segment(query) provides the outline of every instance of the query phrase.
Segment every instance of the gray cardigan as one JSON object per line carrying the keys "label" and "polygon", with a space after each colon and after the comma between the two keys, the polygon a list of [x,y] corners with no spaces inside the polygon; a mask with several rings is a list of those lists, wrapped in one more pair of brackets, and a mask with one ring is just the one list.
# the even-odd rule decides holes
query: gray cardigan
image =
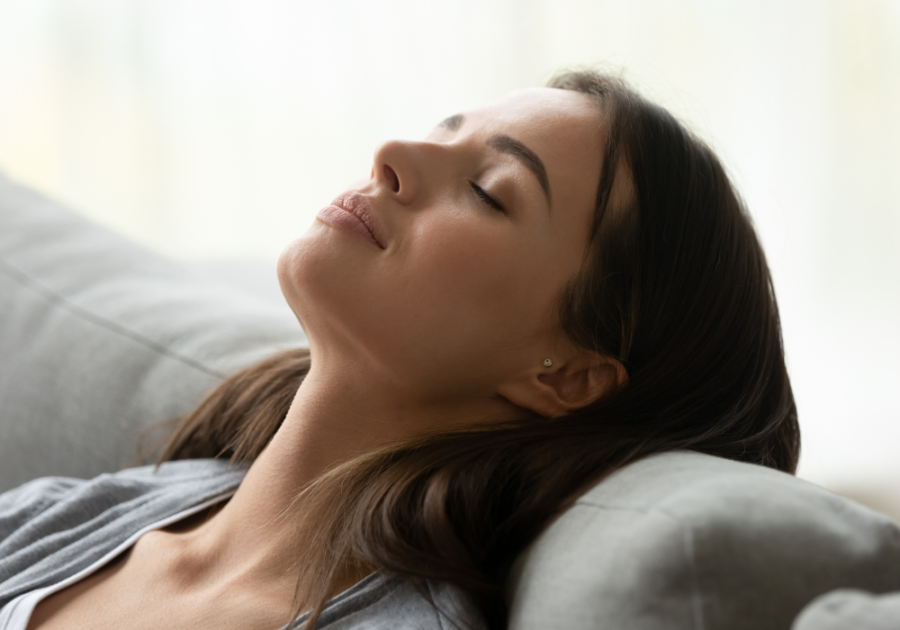
{"label": "gray cardigan", "polygon": [[[99,476],[88,481],[58,477],[37,479],[0,495],[0,609],[21,594],[59,582],[96,562],[143,528],[220,496],[224,498],[233,493],[243,478],[246,469],[229,467],[227,463],[217,460],[186,460],[165,463],[159,469],[149,466]],[[411,585],[376,573],[366,578],[330,601],[317,626],[333,630],[356,629],[424,629],[447,630],[456,627],[438,608],[463,627],[483,628],[484,624],[462,594],[447,585],[429,583],[428,588],[435,607]],[[306,618],[303,614],[290,627],[300,627]]]}

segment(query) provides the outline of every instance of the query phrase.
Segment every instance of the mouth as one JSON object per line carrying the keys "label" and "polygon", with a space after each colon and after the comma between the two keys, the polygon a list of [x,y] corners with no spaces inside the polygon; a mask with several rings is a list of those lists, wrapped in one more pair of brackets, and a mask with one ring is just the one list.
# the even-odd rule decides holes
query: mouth
{"label": "mouth", "polygon": [[348,192],[337,197],[331,205],[319,211],[317,218],[334,227],[343,228],[367,238],[381,249],[385,249],[385,239],[383,229],[371,203],[364,195],[353,192]]}

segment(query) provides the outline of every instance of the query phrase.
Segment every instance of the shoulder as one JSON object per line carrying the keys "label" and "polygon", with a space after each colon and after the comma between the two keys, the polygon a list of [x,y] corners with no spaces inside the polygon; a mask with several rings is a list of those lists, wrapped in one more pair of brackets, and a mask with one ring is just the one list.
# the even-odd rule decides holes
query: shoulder
{"label": "shoulder", "polygon": [[15,529],[49,511],[64,511],[68,507],[96,514],[114,505],[152,495],[164,495],[190,492],[194,488],[225,491],[238,485],[244,474],[244,468],[232,468],[224,461],[207,459],[167,462],[158,467],[150,466],[126,469],[115,473],[103,474],[89,480],[61,477],[47,477],[34,480],[0,495],[0,542]]}
{"label": "shoulder", "polygon": [[142,528],[218,497],[224,498],[233,493],[244,477],[244,468],[230,468],[226,462],[211,460],[186,460],[164,464],[158,468],[150,466],[130,469],[85,480],[58,477],[37,479],[0,496],[0,602],[23,589],[36,587],[50,580],[64,578],[95,561]]}
{"label": "shoulder", "polygon": [[[471,601],[461,590],[447,584],[430,581],[425,583],[419,588],[405,581],[389,578],[379,574],[372,574],[350,589],[334,598],[323,613],[318,626],[332,630],[484,630],[488,628]],[[294,627],[302,627],[302,617]]]}

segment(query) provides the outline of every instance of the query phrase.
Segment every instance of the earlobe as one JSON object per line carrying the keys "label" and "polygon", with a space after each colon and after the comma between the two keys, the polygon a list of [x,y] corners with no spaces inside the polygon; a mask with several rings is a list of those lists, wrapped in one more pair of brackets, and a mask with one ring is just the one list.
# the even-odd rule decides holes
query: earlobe
{"label": "earlobe", "polygon": [[589,404],[625,385],[627,381],[627,371],[617,359],[595,355],[591,357],[584,357],[558,366],[554,365],[552,370],[533,371],[519,381],[505,385],[498,392],[512,403],[546,417],[559,417]]}

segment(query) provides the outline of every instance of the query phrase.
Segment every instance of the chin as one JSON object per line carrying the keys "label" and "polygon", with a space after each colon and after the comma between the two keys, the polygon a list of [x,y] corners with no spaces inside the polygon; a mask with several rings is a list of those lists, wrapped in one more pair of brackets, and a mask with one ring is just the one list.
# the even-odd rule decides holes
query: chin
{"label": "chin", "polygon": [[308,337],[315,331],[339,327],[342,323],[353,326],[350,320],[366,315],[365,287],[370,286],[373,279],[367,277],[367,270],[371,268],[371,259],[367,259],[353,241],[348,242],[348,236],[335,232],[332,228],[316,222],[307,233],[291,242],[282,250],[276,266],[278,280],[282,293]]}
{"label": "chin", "polygon": [[277,277],[281,291],[287,302],[298,316],[297,311],[294,307],[298,297],[297,286],[294,270],[296,267],[296,260],[298,256],[298,241],[291,241],[282,251],[279,255],[276,266],[276,271]]}

